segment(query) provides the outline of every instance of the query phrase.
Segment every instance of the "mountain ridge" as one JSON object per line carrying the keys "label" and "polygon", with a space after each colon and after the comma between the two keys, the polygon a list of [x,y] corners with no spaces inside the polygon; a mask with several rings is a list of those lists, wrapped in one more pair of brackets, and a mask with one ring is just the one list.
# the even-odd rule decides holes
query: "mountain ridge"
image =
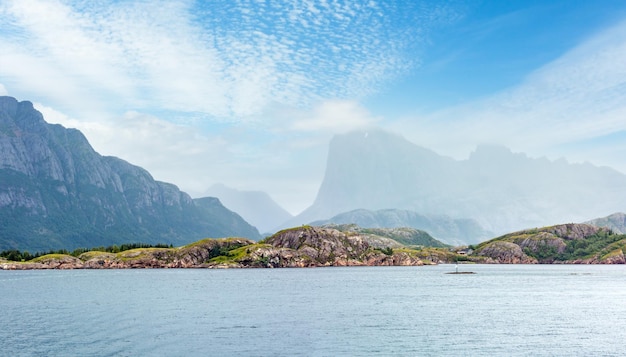
{"label": "mountain ridge", "polygon": [[[259,240],[258,231],[242,219],[233,216],[233,212],[226,210],[218,200],[210,200],[200,205],[175,185],[154,180],[148,171],[116,157],[99,155],[91,146],[83,134],[75,129],[67,129],[60,125],[46,123],[42,115],[27,101],[20,102],[11,97],[0,97],[0,249],[15,248],[36,250],[65,249],[133,242],[181,244],[205,237],[238,235]],[[214,217],[231,216],[231,224],[236,221],[236,226],[224,225]]]}

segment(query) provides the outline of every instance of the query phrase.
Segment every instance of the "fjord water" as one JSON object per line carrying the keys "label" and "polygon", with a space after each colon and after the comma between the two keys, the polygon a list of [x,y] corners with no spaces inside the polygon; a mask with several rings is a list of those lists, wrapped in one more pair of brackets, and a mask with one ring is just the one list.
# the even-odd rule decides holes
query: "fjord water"
{"label": "fjord water", "polygon": [[617,356],[626,354],[626,268],[622,266],[592,266],[460,265],[459,270],[477,272],[471,275],[451,275],[454,265],[428,267],[364,267],[296,269],[186,270],[85,270],[63,271],[0,271],[1,306],[0,355],[7,356],[347,356],[365,355],[392,356],[475,356],[479,355],[526,356]]}

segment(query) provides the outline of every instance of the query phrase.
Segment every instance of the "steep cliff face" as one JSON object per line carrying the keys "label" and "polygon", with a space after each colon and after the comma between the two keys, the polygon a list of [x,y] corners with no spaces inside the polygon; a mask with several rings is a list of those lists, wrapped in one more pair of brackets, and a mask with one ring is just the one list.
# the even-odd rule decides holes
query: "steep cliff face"
{"label": "steep cliff face", "polygon": [[[32,250],[68,249],[134,242],[184,244],[204,237],[239,236],[259,239],[258,232],[238,216],[226,223],[220,222],[210,210],[195,203],[190,196],[171,184],[155,181],[147,171],[115,157],[104,157],[95,152],[86,139],[78,130],[48,124],[30,102],[20,102],[10,97],[0,97],[0,249],[25,249]],[[217,201],[212,203],[214,213],[233,215]]]}

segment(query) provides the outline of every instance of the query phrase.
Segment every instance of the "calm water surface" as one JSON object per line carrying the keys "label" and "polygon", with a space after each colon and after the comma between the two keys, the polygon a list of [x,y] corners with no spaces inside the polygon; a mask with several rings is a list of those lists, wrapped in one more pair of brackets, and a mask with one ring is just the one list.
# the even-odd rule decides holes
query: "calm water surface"
{"label": "calm water surface", "polygon": [[626,266],[551,266],[461,265],[458,269],[476,271],[475,275],[447,275],[455,266],[443,265],[432,267],[370,267],[291,269],[201,270],[144,270],[0,271],[0,356],[393,356],[626,356]]}

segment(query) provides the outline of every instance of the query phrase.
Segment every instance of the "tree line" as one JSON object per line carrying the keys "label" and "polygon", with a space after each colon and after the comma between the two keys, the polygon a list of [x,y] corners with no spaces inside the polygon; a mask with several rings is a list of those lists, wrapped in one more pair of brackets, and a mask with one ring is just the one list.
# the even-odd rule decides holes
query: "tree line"
{"label": "tree line", "polygon": [[32,254],[27,251],[22,251],[14,249],[12,250],[5,250],[0,252],[0,257],[4,258],[11,261],[28,261],[44,255],[53,254],[61,254],[70,255],[76,257],[84,253],[92,251],[106,252],[113,253],[117,253],[128,250],[140,248],[173,248],[173,244],[157,244],[133,243],[126,244],[108,246],[107,247],[101,246],[88,249],[89,248],[78,248],[72,251],[71,252],[65,249],[57,250],[52,250],[44,252],[37,252]]}

